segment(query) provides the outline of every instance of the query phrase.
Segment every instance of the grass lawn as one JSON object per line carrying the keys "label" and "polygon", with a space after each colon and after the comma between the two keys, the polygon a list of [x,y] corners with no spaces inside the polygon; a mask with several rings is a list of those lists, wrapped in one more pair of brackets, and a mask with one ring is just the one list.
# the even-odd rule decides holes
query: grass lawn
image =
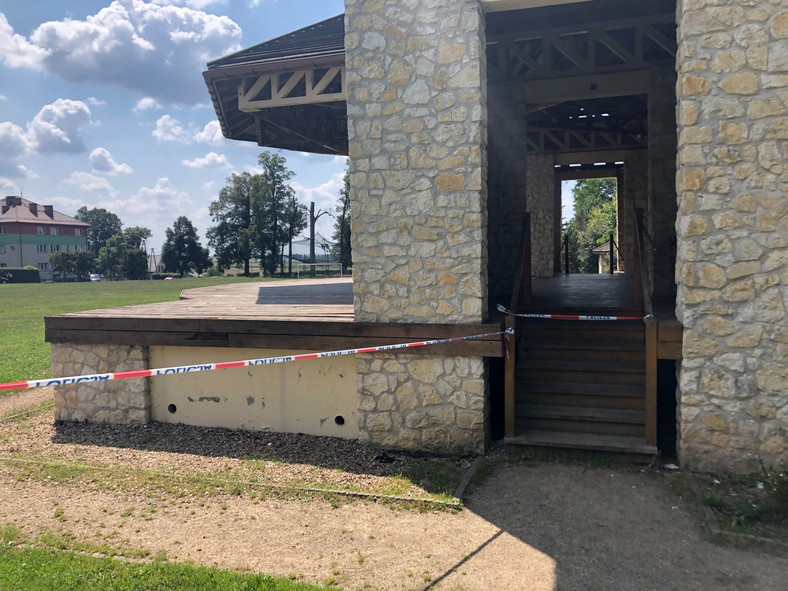
{"label": "grass lawn", "polygon": [[171,590],[288,591],[317,591],[325,588],[260,574],[246,574],[212,568],[158,561],[138,563],[126,562],[108,558],[80,555],[65,551],[50,550],[31,547],[16,548],[5,543],[0,548],[0,589],[29,590],[56,589],[60,591],[91,590],[95,589],[121,591]]}
{"label": "grass lawn", "polygon": [[0,383],[51,377],[49,344],[44,341],[44,316],[87,310],[177,300],[182,290],[245,281],[262,281],[260,278],[216,278],[191,278],[172,281],[134,281],[83,283],[53,283],[0,285]]}

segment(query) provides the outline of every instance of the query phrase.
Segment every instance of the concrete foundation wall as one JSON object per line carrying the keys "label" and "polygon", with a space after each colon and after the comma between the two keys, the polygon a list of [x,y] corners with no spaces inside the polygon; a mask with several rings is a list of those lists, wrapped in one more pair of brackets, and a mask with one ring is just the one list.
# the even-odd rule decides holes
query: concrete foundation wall
{"label": "concrete foundation wall", "polygon": [[680,0],[678,4],[679,40],[678,120],[679,130],[678,210],[677,315],[684,326],[683,357],[679,373],[679,455],[684,465],[697,469],[757,470],[759,457],[769,464],[788,462],[788,321],[786,317],[788,266],[788,197],[786,193],[786,150],[788,135],[788,8],[783,0]]}
{"label": "concrete foundation wall", "polygon": [[[287,363],[207,372],[151,377],[151,419],[161,422],[173,422],[205,426],[219,426],[237,429],[298,433],[354,439],[358,437],[356,410],[357,403],[355,361],[352,356],[341,356]],[[298,352],[266,349],[240,349],[152,346],[149,354],[152,367],[167,367],[224,361],[293,355]]]}

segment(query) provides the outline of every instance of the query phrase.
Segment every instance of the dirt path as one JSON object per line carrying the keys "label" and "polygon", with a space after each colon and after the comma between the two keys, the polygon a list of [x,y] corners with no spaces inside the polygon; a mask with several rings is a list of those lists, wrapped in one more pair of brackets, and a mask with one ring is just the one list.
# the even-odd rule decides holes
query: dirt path
{"label": "dirt path", "polygon": [[174,560],[289,576],[316,583],[334,581],[345,589],[540,590],[565,589],[784,589],[788,559],[715,545],[705,540],[698,525],[672,493],[661,475],[621,472],[558,464],[502,467],[468,497],[466,509],[459,513],[394,510],[381,505],[355,501],[334,508],[325,501],[252,500],[233,496],[198,499],[152,499],[146,496],[90,491],[76,487],[33,482],[17,482],[5,476],[0,485],[0,524],[14,523],[32,538],[46,531],[60,535],[69,531],[79,540],[145,551]]}
{"label": "dirt path", "polygon": [[[417,512],[354,499],[332,504],[324,500],[288,500],[216,493],[197,496],[162,492],[107,492],[85,484],[57,484],[39,479],[20,480],[11,460],[0,461],[0,526],[15,524],[30,541],[47,533],[63,540],[110,546],[129,556],[157,556],[179,561],[288,576],[315,583],[333,582],[345,589],[427,590],[473,590],[656,589],[695,590],[784,589],[788,558],[715,545],[707,540],[689,508],[670,488],[671,474],[585,467],[577,464],[501,464],[477,489],[469,489],[462,512]],[[41,444],[59,457],[72,447],[94,455],[111,454],[116,463],[136,463],[163,453],[111,445],[60,444],[45,427],[52,419],[42,415],[27,422],[27,437],[6,441],[6,446],[21,445],[27,450]],[[232,462],[231,458],[181,454],[183,462]]]}
{"label": "dirt path", "polygon": [[10,416],[53,399],[53,391],[52,387],[43,387],[14,392],[8,395],[0,397],[0,418]]}

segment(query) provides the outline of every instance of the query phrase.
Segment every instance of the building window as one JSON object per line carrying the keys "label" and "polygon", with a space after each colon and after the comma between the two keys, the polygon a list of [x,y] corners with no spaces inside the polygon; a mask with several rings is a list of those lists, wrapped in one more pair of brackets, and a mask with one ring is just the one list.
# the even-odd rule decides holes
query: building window
{"label": "building window", "polygon": [[56,227],[50,227],[50,235],[55,236],[57,236],[59,233],[59,229]]}
{"label": "building window", "polygon": [[0,245],[0,254],[4,254],[6,251],[6,249],[5,245],[1,244]]}
{"label": "building window", "polygon": [[47,270],[48,268],[48,263],[38,263],[38,268],[41,270]]}
{"label": "building window", "polygon": [[45,228],[42,226],[38,226],[36,227],[37,235],[45,235]]}
{"label": "building window", "polygon": [[0,234],[3,234],[4,233],[4,229],[3,226],[0,226]]}
{"label": "building window", "polygon": [[0,263],[0,268],[5,268],[7,266],[6,263]]}
{"label": "building window", "polygon": [[47,249],[46,245],[42,245],[41,244],[37,245],[37,252],[41,253],[47,251]]}
{"label": "building window", "polygon": [[81,228],[78,228],[74,229],[74,236],[83,236],[83,231]]}
{"label": "building window", "polygon": [[60,250],[60,245],[50,245],[50,252],[59,252]]}

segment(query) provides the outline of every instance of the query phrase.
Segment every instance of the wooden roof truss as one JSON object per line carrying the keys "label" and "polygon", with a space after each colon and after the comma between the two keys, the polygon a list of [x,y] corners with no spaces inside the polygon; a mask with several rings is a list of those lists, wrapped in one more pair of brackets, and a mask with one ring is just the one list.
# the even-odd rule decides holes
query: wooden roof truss
{"label": "wooden roof truss", "polygon": [[325,68],[303,69],[290,72],[267,73],[254,77],[244,78],[238,86],[238,109],[243,112],[252,113],[269,108],[283,107],[344,101],[346,97],[346,71],[344,65]]}

